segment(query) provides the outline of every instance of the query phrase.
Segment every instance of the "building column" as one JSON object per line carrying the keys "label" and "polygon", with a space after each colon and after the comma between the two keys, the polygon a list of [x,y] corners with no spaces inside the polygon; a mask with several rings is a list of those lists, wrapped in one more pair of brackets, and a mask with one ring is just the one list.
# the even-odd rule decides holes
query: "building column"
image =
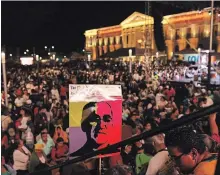
{"label": "building column", "polygon": [[127,29],[123,29],[122,34],[122,46],[123,48],[127,48],[128,44],[127,37],[128,34]]}
{"label": "building column", "polygon": [[151,37],[152,43],[152,47],[151,47],[153,51],[157,51],[156,43],[155,42],[154,32],[154,28],[155,27],[151,26],[151,31],[150,29],[151,33],[151,35],[152,39]]}
{"label": "building column", "polygon": [[112,52],[116,49],[115,48],[114,45],[109,45],[109,51]]}
{"label": "building column", "polygon": [[103,54],[102,50],[102,46],[99,46],[99,55],[101,56]]}
{"label": "building column", "polygon": [[103,43],[103,38],[99,38],[98,42],[99,40],[99,55],[100,57],[103,53],[102,47]]}
{"label": "building column", "polygon": [[186,39],[182,38],[183,39],[178,39],[177,42],[179,49],[179,51],[181,51],[185,49],[186,47]]}
{"label": "building column", "polygon": [[114,44],[115,50],[117,50],[121,48],[121,45],[122,47],[120,40],[121,42],[121,36],[116,36],[115,39],[115,46]]}
{"label": "building column", "polygon": [[218,36],[216,37],[217,41],[217,52],[220,53],[220,36]]}
{"label": "building column", "polygon": [[135,47],[136,45],[135,31],[135,29],[134,27],[131,31],[131,47]]}
{"label": "building column", "polygon": [[94,46],[92,48],[92,59],[95,60],[96,60],[97,56],[97,48],[98,47]]}
{"label": "building column", "polygon": [[110,52],[113,52],[114,50],[114,37],[111,37],[109,38],[110,42],[109,48]]}
{"label": "building column", "polygon": [[84,37],[86,38],[85,41],[85,48],[88,48],[88,37]]}
{"label": "building column", "polygon": [[128,34],[128,48],[132,47],[132,35],[131,30]]}
{"label": "building column", "polygon": [[104,38],[104,46],[103,47],[104,53],[107,53],[108,51],[108,38],[106,38],[108,37]]}
{"label": "building column", "polygon": [[193,48],[197,49],[198,47],[198,43],[199,39],[197,38],[189,38],[190,46],[192,48]]}
{"label": "building column", "polygon": [[165,43],[167,47],[167,50],[168,60],[171,60],[174,49],[174,41],[172,40],[166,40]]}
{"label": "building column", "polygon": [[104,45],[106,46],[103,46],[104,53],[107,53],[108,51],[108,46]]}

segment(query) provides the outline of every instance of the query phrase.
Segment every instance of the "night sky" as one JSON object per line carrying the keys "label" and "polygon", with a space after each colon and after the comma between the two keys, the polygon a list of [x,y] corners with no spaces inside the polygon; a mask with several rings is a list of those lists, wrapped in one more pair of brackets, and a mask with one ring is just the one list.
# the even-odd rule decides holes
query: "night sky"
{"label": "night sky", "polygon": [[[26,49],[32,50],[30,49],[35,46],[36,50],[43,49],[45,45],[50,46],[55,45],[55,51],[67,53],[73,51],[79,51],[83,49],[84,45],[84,32],[85,30],[109,26],[113,25],[117,25],[125,19],[135,11],[143,13],[145,12],[145,2],[119,2],[115,1],[111,2],[75,2],[43,2],[2,2],[2,45],[6,45],[10,52],[16,52],[16,47],[20,47],[21,53]],[[197,10],[205,7],[209,7],[211,3],[209,2],[151,2],[151,16],[153,16],[155,20],[155,27],[157,47],[161,50],[164,48],[164,44],[162,32],[161,20],[163,15],[167,15],[192,10]],[[215,2],[216,7],[217,6],[219,2]]]}

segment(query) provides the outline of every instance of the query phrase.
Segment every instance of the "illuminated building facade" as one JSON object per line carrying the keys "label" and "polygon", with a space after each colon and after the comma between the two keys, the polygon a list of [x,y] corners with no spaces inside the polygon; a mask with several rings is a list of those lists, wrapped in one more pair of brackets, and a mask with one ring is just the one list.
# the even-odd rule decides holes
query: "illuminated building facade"
{"label": "illuminated building facade", "polygon": [[[172,58],[173,53],[176,51],[181,51],[187,48],[196,49],[196,50],[200,47],[201,43],[203,45],[204,43],[209,45],[210,32],[211,12],[210,8],[206,8],[208,9],[204,9],[201,11],[194,11],[176,14],[174,15],[164,16],[162,22],[166,48],[167,48],[168,60]],[[220,52],[220,16],[218,13],[218,9],[215,9],[213,19],[214,17],[213,28],[213,42],[215,45],[214,50],[215,48],[216,52]],[[210,47],[206,48],[204,49],[210,49],[208,48]]]}
{"label": "illuminated building facade", "polygon": [[135,48],[136,50],[135,56],[143,57],[144,53],[145,47],[151,51],[151,52],[155,52],[156,48],[155,44],[153,27],[154,23],[154,19],[151,17],[144,14],[137,12],[136,11],[118,25],[101,28],[89,30],[85,31],[84,36],[85,34],[85,50],[92,53],[92,59],[94,60],[109,52],[113,52],[122,48]]}

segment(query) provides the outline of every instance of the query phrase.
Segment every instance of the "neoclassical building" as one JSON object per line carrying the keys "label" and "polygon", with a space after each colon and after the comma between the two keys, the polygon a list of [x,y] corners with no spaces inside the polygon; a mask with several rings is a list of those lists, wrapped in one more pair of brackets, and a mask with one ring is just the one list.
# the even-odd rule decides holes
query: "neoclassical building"
{"label": "neoclassical building", "polygon": [[94,60],[100,57],[109,52],[114,52],[118,50],[124,48],[122,49],[128,48],[126,49],[133,48],[135,51],[134,56],[138,56],[141,60],[145,52],[145,42],[146,44],[146,48],[151,52],[156,52],[156,47],[154,37],[153,24],[154,26],[154,19],[150,16],[137,12],[136,11],[118,25],[101,28],[89,30],[85,31],[84,36],[85,34],[85,50],[92,53],[92,59]]}
{"label": "neoclassical building", "polygon": [[[201,11],[194,11],[176,14],[174,15],[164,16],[162,21],[163,27],[164,36],[165,40],[165,44],[167,48],[166,51],[168,55],[168,59],[171,59],[174,52],[179,51],[181,51],[187,48],[196,49],[196,51],[199,47],[203,47],[205,49],[209,49],[210,28],[211,16],[210,8],[206,8],[208,9],[204,9]],[[220,16],[218,13],[218,9],[215,9],[213,19],[214,17],[213,30],[213,45],[215,46],[212,48],[218,52],[220,52]]]}

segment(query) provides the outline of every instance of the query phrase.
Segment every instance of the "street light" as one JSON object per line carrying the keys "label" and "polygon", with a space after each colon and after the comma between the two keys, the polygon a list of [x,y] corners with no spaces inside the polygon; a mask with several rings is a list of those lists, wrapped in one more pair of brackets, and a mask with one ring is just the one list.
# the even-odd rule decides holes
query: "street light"
{"label": "street light", "polygon": [[90,65],[91,55],[89,53],[88,56],[89,68],[90,70]]}
{"label": "street light", "polygon": [[39,74],[39,55],[36,55],[37,67],[37,72],[38,86],[38,93],[40,93],[40,87]]}
{"label": "street light", "polygon": [[12,54],[8,55],[11,57],[12,57]]}
{"label": "street light", "polygon": [[159,52],[156,52],[156,58],[158,59],[159,56]]}
{"label": "street light", "polygon": [[8,107],[8,99],[7,88],[7,84],[6,69],[6,63],[5,56],[5,52],[2,52],[1,55],[2,61],[3,75],[4,86],[5,100],[5,106]]}
{"label": "street light", "polygon": [[26,51],[27,52],[29,52],[28,48]]}
{"label": "street light", "polygon": [[47,46],[43,47],[46,49],[47,49]]}
{"label": "street light", "polygon": [[50,52],[48,52],[48,55],[50,55]]}
{"label": "street light", "polygon": [[54,49],[54,46],[52,46],[52,49]]}
{"label": "street light", "polygon": [[132,73],[132,49],[129,49],[129,73]]}
{"label": "street light", "polygon": [[25,55],[28,53],[24,52]]}
{"label": "street light", "polygon": [[36,55],[36,60],[39,61],[39,55]]}
{"label": "street light", "polygon": [[159,59],[159,52],[156,52],[156,62],[157,66],[159,62],[158,57]]}
{"label": "street light", "polygon": [[54,61],[55,59],[55,55],[54,53],[52,58],[53,58]]}
{"label": "street light", "polygon": [[88,59],[89,63],[91,59],[91,55],[89,54],[88,54]]}

